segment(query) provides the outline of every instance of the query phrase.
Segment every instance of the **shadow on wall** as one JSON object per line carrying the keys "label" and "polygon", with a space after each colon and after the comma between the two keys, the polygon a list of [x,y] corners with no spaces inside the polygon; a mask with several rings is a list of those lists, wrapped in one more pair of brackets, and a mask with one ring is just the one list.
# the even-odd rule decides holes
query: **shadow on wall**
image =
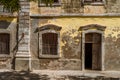
{"label": "shadow on wall", "polygon": [[14,71],[15,72],[1,72],[0,75],[0,80],[50,80],[50,77],[49,79],[47,75],[40,75],[35,73],[31,73],[27,71],[22,71],[18,72]]}
{"label": "shadow on wall", "polygon": [[5,20],[1,20],[0,23],[0,29],[7,29],[9,26],[10,24],[11,23]]}

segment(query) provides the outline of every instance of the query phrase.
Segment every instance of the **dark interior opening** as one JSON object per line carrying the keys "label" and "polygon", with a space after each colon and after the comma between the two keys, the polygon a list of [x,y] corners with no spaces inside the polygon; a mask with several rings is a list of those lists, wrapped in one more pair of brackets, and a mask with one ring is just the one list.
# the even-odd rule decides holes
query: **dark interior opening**
{"label": "dark interior opening", "polygon": [[92,43],[85,43],[85,69],[92,69]]}

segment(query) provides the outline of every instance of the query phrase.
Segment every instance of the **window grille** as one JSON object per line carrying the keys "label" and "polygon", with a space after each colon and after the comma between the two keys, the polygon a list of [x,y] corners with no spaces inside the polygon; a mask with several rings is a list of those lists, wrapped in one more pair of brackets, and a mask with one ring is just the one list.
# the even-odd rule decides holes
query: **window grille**
{"label": "window grille", "polygon": [[55,33],[46,33],[42,34],[42,54],[45,55],[57,55],[58,49],[57,51],[58,45],[58,35]]}
{"label": "window grille", "polygon": [[0,34],[0,54],[9,54],[9,40],[10,42],[9,34]]}

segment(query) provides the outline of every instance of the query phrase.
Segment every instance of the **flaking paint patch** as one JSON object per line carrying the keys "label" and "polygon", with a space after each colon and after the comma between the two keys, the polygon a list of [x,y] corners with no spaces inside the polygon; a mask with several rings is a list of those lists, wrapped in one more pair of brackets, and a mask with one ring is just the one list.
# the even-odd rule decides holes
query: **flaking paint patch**
{"label": "flaking paint patch", "polygon": [[[63,27],[62,28],[62,30],[60,32],[60,40],[61,38],[60,45],[60,56],[64,58],[77,58],[77,57],[81,51],[80,49],[81,33],[83,32],[77,30],[81,27],[80,26],[90,25],[91,24],[96,24],[104,26],[106,26],[105,33],[104,31],[105,35],[104,34],[105,38],[109,37],[110,34],[112,39],[113,38],[115,40],[119,39],[118,38],[119,33],[120,35],[120,18],[118,17],[72,17],[74,18],[69,17],[65,18],[67,17],[62,18],[64,17],[60,18],[55,18],[47,19],[47,21],[45,21],[45,22],[40,24],[40,20],[39,23],[39,25],[53,24],[59,26]],[[41,19],[41,21],[44,20],[46,19]],[[91,30],[95,30],[94,28]]]}
{"label": "flaking paint patch", "polygon": [[17,22],[17,18],[10,18],[0,17],[0,20],[5,20],[9,22],[15,22],[16,23]]}
{"label": "flaking paint patch", "polygon": [[[62,26],[62,30],[61,33],[66,32],[64,31],[68,31],[72,29],[77,29],[81,26],[83,26],[91,24],[97,24],[101,25],[106,26],[105,35],[106,38],[109,34],[113,33],[112,36],[112,37],[116,37],[117,39],[117,36],[120,32],[120,18],[119,17],[115,18],[117,17],[100,17],[96,18],[92,17],[86,18],[78,17],[80,18],[59,18],[55,20],[48,19],[50,20],[48,21],[49,23]],[[119,31],[113,31],[113,29],[118,30],[119,28]]]}

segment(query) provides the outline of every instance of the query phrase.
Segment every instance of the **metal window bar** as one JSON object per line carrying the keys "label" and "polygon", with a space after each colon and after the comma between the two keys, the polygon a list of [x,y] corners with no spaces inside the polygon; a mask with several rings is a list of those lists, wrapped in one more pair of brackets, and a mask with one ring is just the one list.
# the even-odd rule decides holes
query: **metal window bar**
{"label": "metal window bar", "polygon": [[57,44],[58,46],[57,40],[58,36],[57,38],[57,34],[53,33],[45,33],[47,34],[43,34],[42,37],[42,54],[51,55],[57,55]]}

